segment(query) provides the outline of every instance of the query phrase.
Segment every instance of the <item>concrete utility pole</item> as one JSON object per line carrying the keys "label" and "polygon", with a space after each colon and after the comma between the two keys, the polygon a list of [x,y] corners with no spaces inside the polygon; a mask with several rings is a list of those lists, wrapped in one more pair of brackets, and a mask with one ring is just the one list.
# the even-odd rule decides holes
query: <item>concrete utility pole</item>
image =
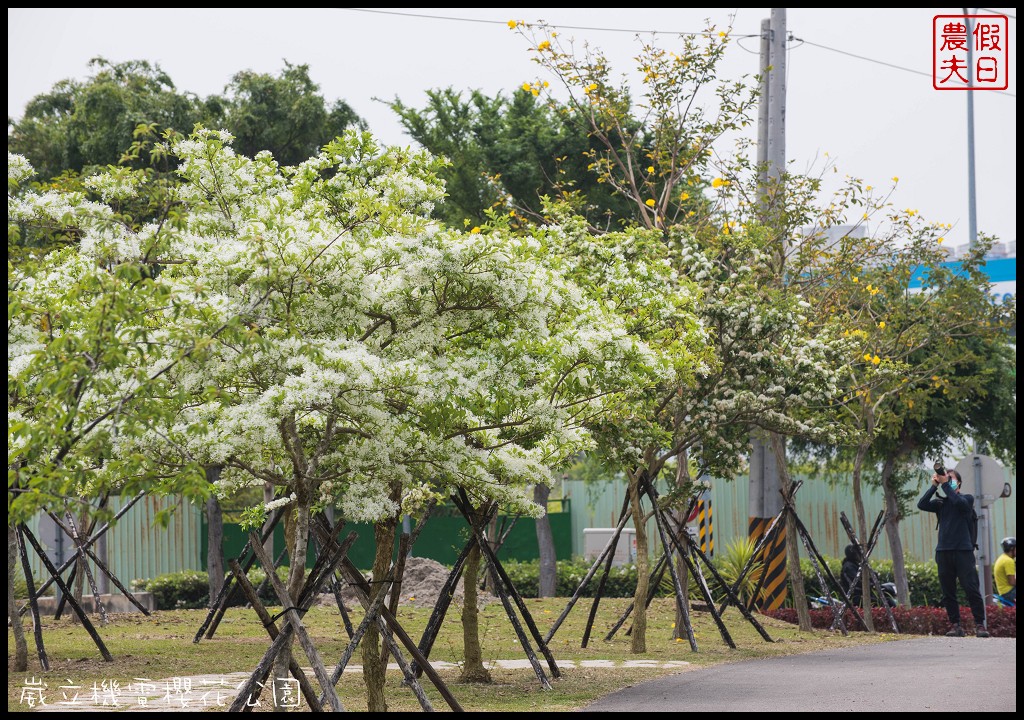
{"label": "concrete utility pole", "polygon": [[[761,89],[758,119],[758,139],[759,193],[765,215],[777,189],[771,186],[782,177],[786,167],[785,137],[786,46],[787,36],[785,8],[772,8],[770,19],[761,20],[760,61]],[[779,468],[767,441],[756,433],[751,438],[749,494],[749,523],[748,536],[754,542],[762,536],[771,520],[782,511],[781,484]],[[785,549],[784,535],[781,541],[766,549],[764,593],[767,597],[763,609],[774,609],[782,605],[786,595]],[[780,249],[780,269],[787,251],[787,243],[784,237]]]}

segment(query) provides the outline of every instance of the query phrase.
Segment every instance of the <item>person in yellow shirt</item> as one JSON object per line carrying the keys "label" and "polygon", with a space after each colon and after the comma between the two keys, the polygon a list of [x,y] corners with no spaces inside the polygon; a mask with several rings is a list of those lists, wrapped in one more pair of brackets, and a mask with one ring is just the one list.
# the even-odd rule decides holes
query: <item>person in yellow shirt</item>
{"label": "person in yellow shirt", "polygon": [[994,583],[998,594],[1015,604],[1016,596],[1016,578],[1015,567],[1016,541],[1015,537],[1007,537],[1001,541],[1003,553],[997,560],[993,567]]}

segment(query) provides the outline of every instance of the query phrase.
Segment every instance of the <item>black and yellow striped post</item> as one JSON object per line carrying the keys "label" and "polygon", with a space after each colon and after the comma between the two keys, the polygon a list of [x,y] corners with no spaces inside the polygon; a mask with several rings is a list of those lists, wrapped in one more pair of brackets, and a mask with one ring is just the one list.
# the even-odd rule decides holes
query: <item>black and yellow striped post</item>
{"label": "black and yellow striped post", "polygon": [[[776,527],[773,538],[762,550],[758,559],[763,568],[763,578],[759,581],[760,591],[757,596],[756,605],[761,611],[780,609],[785,602],[788,591],[788,581],[786,557],[786,527],[784,522],[780,522]],[[748,537],[755,546],[763,537],[774,518],[766,518],[750,517]]]}
{"label": "black and yellow striped post", "polygon": [[[751,543],[756,546],[765,534],[773,519],[782,512],[783,502],[780,492],[781,484],[776,459],[764,439],[754,436],[751,442],[748,527],[748,536]],[[781,608],[788,594],[786,566],[786,535],[784,524],[777,528],[771,542],[765,545],[758,559],[765,570],[755,605],[761,610],[772,610]]]}
{"label": "black and yellow striped post", "polygon": [[709,557],[713,557],[714,551],[713,520],[711,494],[709,491],[705,491],[698,500],[697,509],[698,537],[698,543],[701,551]]}

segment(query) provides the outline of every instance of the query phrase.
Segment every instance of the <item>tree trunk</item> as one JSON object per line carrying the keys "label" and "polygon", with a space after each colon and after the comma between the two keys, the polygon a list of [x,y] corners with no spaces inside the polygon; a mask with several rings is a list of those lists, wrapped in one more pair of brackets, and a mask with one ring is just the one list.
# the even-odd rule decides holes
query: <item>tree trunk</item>
{"label": "tree trunk", "polygon": [[[786,514],[786,538],[787,570],[799,627],[802,631],[809,632],[813,630],[809,607],[800,564],[797,522],[791,513]],[[781,487],[787,497],[791,495],[793,482],[788,470],[785,452],[785,439],[777,433],[770,433],[769,437],[774,457],[777,464]]]}
{"label": "tree trunk", "polygon": [[893,561],[894,583],[896,587],[898,604],[905,607],[911,606],[908,580],[902,542],[899,531],[899,526],[901,518],[899,514],[899,504],[892,481],[895,458],[887,458],[882,475],[886,515],[885,529]]}
{"label": "tree trunk", "polygon": [[[677,602],[674,625],[673,639],[687,639],[685,628],[686,618],[692,616],[689,600],[689,570],[682,557],[676,557],[677,571],[683,591],[683,601],[685,605],[686,615],[683,614],[684,608],[680,608]],[[687,451],[683,450],[677,456],[676,486],[681,488],[690,481]],[[683,516],[684,510],[677,510],[675,514],[679,527],[686,531],[687,518]]]}
{"label": "tree trunk", "polygon": [[[286,588],[293,605],[297,605],[298,599],[305,581],[305,561],[309,538],[311,502],[306,492],[301,489],[297,494],[295,505],[285,515],[285,535],[289,561],[289,571]],[[274,687],[275,711],[284,711],[289,700],[284,694],[290,676],[290,663],[293,656],[293,646],[296,638],[294,632],[291,639],[274,662]],[[267,572],[276,572],[275,567],[267,568]]]}
{"label": "tree trunk", "polygon": [[[858,447],[856,452],[853,471],[853,492],[854,508],[857,521],[857,531],[859,537],[863,543],[868,535],[862,491],[862,469],[868,450],[867,446],[863,445]],[[863,617],[868,632],[875,632],[871,608],[871,598],[870,573],[862,570],[861,576],[862,592],[862,601]]]}
{"label": "tree trunk", "polygon": [[26,671],[28,667],[28,647],[21,616],[18,610],[15,594],[15,580],[18,557],[18,538],[15,526],[8,524],[8,606],[9,620],[12,627],[15,644],[15,655],[14,670],[21,672]]}
{"label": "tree trunk", "polygon": [[[208,551],[207,558],[210,605],[212,607],[222,588],[225,576],[225,569],[223,549],[223,519],[221,507],[215,493],[211,492],[206,504],[208,536]],[[220,479],[221,466],[207,466],[205,470],[207,481],[212,485]]]}
{"label": "tree trunk", "polygon": [[[363,678],[367,693],[367,712],[389,712],[385,696],[386,668],[386,654],[382,653],[382,643],[377,623],[371,623],[367,629],[361,642],[361,649],[363,664]],[[393,555],[395,533],[397,518],[389,518],[376,524],[374,530],[376,551],[372,570],[371,601],[381,592],[386,592],[390,586],[382,581],[388,578]]]}
{"label": "tree trunk", "polygon": [[634,597],[634,621],[631,636],[631,653],[636,654],[646,653],[647,605],[646,601],[649,590],[649,569],[648,546],[644,514],[641,502],[640,482],[643,476],[643,471],[638,471],[630,477],[628,486],[636,541],[636,559],[637,585]]}
{"label": "tree trunk", "polygon": [[555,597],[557,586],[557,575],[556,554],[550,520],[547,513],[547,504],[550,493],[550,487],[544,484],[538,483],[534,488],[534,501],[545,509],[545,514],[536,520],[536,532],[539,550],[539,581],[538,598]]}
{"label": "tree trunk", "polygon": [[482,651],[479,636],[477,594],[481,555],[480,547],[475,543],[466,558],[463,573],[464,597],[462,613],[464,652],[464,662],[459,681],[473,683],[492,683],[492,677],[483,664]]}
{"label": "tree trunk", "polygon": [[[275,486],[272,482],[266,481],[263,488],[264,502],[269,503],[275,499]],[[274,534],[271,532],[264,543],[264,549],[269,557],[275,558],[274,545]],[[266,532],[272,520],[269,515],[262,528],[262,532]]]}

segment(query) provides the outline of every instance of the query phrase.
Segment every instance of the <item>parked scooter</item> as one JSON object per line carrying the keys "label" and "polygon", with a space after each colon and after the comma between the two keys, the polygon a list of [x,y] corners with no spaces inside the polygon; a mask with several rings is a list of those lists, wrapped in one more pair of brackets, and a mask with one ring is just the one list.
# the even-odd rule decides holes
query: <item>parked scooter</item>
{"label": "parked scooter", "polygon": [[[823,595],[809,598],[809,603],[813,609],[827,608],[833,603],[838,604],[841,612],[846,609],[846,604],[841,598],[835,597],[830,598]],[[886,604],[890,607],[894,607],[897,605],[896,596],[896,587],[894,583],[890,582],[881,583],[881,587],[884,595]],[[859,600],[859,596],[851,599],[855,600]]]}

